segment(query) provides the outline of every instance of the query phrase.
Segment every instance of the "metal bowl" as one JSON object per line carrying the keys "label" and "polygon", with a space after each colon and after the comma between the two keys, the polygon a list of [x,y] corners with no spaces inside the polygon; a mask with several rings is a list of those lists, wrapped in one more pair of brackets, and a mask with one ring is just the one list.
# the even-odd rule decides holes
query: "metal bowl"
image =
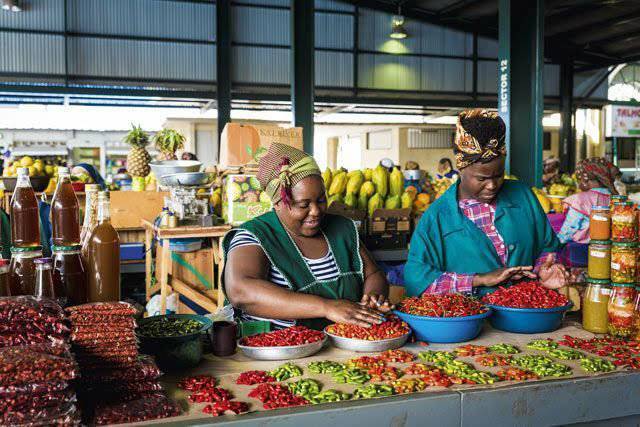
{"label": "metal bowl", "polygon": [[184,160],[172,160],[168,161],[156,161],[150,163],[151,169],[158,180],[165,175],[190,172],[199,172],[202,168],[202,164],[200,161]]}
{"label": "metal bowl", "polygon": [[215,179],[215,175],[211,173],[199,172],[192,172],[188,173],[179,173],[164,175],[159,178],[159,182],[161,186],[170,187],[176,187],[180,186],[187,187],[205,187],[211,185]]}
{"label": "metal bowl", "polygon": [[318,352],[324,345],[327,341],[326,336],[325,339],[312,343],[294,346],[264,347],[253,347],[242,345],[240,339],[238,342],[238,347],[247,357],[258,360],[283,360],[304,358],[312,355]]}
{"label": "metal bowl", "polygon": [[350,351],[361,352],[380,352],[401,347],[406,343],[411,333],[411,331],[399,337],[375,341],[355,339],[342,337],[329,333],[325,327],[325,332],[330,339],[335,347]]}
{"label": "metal bowl", "polygon": [[[30,178],[31,186],[35,192],[41,192],[45,190],[48,185],[50,178],[47,176],[34,176]],[[1,177],[2,182],[3,180],[5,190],[8,192],[14,192],[17,182],[17,177]]]}

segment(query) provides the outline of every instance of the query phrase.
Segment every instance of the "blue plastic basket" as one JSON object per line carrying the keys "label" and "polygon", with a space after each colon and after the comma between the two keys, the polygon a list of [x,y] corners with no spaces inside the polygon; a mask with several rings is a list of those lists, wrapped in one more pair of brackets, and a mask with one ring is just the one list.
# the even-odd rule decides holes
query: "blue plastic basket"
{"label": "blue plastic basket", "polygon": [[491,315],[492,311],[490,308],[487,312],[477,315],[461,317],[450,317],[444,318],[413,315],[394,310],[394,313],[403,320],[410,326],[418,340],[436,343],[455,343],[469,341],[477,337],[481,332],[484,320]]}
{"label": "blue plastic basket", "polygon": [[493,315],[490,320],[491,325],[496,329],[504,331],[525,334],[543,333],[554,331],[560,327],[565,314],[573,305],[570,301],[569,304],[561,307],[547,308],[515,308],[493,305],[489,305],[493,310]]}

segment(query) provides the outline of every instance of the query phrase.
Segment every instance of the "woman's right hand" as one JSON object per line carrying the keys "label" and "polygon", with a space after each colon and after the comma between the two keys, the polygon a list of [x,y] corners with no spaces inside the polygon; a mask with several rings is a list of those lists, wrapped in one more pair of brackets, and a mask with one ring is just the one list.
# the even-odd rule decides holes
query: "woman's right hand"
{"label": "woman's right hand", "polygon": [[528,278],[533,279],[537,277],[533,271],[533,266],[519,266],[515,267],[507,267],[498,269],[487,273],[474,275],[473,284],[474,287],[483,286],[492,287],[503,283],[510,280],[519,280],[523,278]]}
{"label": "woman's right hand", "polygon": [[381,313],[364,305],[345,300],[339,299],[337,300],[325,300],[325,313],[324,317],[336,323],[346,323],[353,324],[364,327],[368,327],[382,322],[382,318]]}

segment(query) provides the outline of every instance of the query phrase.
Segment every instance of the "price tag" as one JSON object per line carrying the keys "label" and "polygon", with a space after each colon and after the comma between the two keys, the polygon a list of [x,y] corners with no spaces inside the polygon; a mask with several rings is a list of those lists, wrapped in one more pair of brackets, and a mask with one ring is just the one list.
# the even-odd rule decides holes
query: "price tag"
{"label": "price tag", "polygon": [[609,221],[609,218],[602,215],[594,214],[592,218],[592,220],[599,221]]}
{"label": "price tag", "polygon": [[611,268],[615,270],[621,270],[621,264],[612,262],[611,264]]}
{"label": "price tag", "polygon": [[605,258],[607,254],[607,252],[603,251],[592,250],[591,252],[590,250],[590,256],[597,258]]}

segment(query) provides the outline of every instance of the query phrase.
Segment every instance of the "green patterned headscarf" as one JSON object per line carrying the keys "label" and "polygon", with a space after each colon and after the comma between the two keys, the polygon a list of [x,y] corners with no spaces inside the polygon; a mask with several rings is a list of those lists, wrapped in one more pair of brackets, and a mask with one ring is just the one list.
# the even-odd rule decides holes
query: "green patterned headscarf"
{"label": "green patterned headscarf", "polygon": [[291,190],[298,182],[307,177],[315,175],[321,176],[321,171],[313,158],[304,152],[290,146],[278,143],[272,143],[269,148],[266,154],[261,158],[259,163],[258,178],[262,187],[270,198],[274,205],[282,200],[286,205],[292,201]]}

